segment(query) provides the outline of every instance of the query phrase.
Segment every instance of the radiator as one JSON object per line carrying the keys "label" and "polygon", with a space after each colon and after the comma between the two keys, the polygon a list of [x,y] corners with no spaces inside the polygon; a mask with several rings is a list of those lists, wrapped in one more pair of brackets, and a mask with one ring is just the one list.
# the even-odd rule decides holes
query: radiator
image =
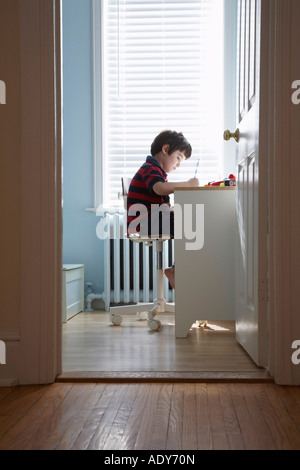
{"label": "radiator", "polygon": [[[143,302],[152,302],[156,297],[156,253],[155,246],[148,246],[144,243],[133,242],[126,237],[126,214],[117,214],[106,214],[109,235],[104,239],[104,284],[105,310],[109,311],[109,305]],[[163,266],[167,267],[174,264],[174,240],[168,240],[163,243]],[[174,302],[174,292],[168,281],[164,276],[164,297],[167,302]]]}

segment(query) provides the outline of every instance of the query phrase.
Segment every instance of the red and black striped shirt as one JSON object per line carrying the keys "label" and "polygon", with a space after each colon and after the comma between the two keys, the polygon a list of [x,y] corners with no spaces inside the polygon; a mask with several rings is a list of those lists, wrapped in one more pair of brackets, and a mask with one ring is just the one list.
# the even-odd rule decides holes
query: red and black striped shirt
{"label": "red and black striped shirt", "polygon": [[[157,195],[153,190],[153,186],[158,182],[167,182],[167,174],[154,157],[148,156],[145,163],[139,169],[132,179],[129,188],[127,198],[127,212],[133,204],[143,204],[147,209],[148,216],[151,212],[151,204],[169,204],[170,199],[168,195],[162,196]],[[131,216],[127,215],[127,227],[139,214]]]}

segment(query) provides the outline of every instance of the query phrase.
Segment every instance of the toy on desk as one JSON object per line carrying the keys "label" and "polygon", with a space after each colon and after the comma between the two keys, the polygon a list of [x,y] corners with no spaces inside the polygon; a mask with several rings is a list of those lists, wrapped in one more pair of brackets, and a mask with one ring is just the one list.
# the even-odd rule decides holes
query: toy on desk
{"label": "toy on desk", "polygon": [[226,178],[223,180],[210,182],[206,185],[204,186],[235,186],[236,184],[236,179],[234,175],[232,174],[230,174],[228,178]]}

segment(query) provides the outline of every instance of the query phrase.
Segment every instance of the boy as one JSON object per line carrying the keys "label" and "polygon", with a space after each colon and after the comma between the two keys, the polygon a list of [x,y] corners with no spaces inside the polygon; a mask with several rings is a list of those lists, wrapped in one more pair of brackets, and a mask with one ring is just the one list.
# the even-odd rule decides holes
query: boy
{"label": "boy", "polygon": [[[154,226],[158,228],[159,234],[166,234],[174,237],[174,213],[170,208],[170,200],[169,195],[173,193],[175,188],[180,187],[195,187],[199,186],[199,180],[196,178],[192,178],[187,181],[179,182],[168,182],[168,173],[175,170],[179,167],[184,160],[190,158],[192,151],[191,146],[182,133],[169,130],[164,130],[154,140],[151,146],[151,156],[147,157],[146,161],[140,168],[134,176],[129,187],[127,198],[127,219],[128,233],[139,231],[144,234],[151,235],[151,231]],[[165,269],[164,273],[168,279],[172,287],[175,288],[175,266]],[[138,215],[133,211],[137,208],[136,204],[139,204],[144,210],[140,211],[139,220],[141,226],[137,227],[133,223]],[[165,209],[159,212],[157,220],[155,225],[153,214],[157,212],[158,207]],[[167,230],[164,230],[165,226],[162,213],[167,216],[168,222]],[[157,230],[153,229],[152,234],[158,234]]]}

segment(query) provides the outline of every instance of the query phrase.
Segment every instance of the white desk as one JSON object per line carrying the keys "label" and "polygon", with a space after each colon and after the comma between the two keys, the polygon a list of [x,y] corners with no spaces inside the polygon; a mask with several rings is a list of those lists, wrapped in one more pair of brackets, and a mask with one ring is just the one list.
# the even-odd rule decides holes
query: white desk
{"label": "white desk", "polygon": [[[197,321],[206,320],[214,321],[221,320],[234,320],[235,270],[235,244],[236,226],[235,187],[203,187],[199,188],[181,188],[175,191],[174,197],[175,209],[175,226],[182,230],[182,238],[175,238],[175,337],[186,337],[193,323]],[[204,243],[201,249],[187,250],[187,243],[194,242],[186,237],[184,223],[184,213],[192,204],[194,229],[198,235],[198,242],[201,238],[201,206],[198,206],[198,226],[196,230],[196,205],[204,205]],[[190,225],[190,217],[185,225]],[[196,243],[191,245],[197,248]]]}

